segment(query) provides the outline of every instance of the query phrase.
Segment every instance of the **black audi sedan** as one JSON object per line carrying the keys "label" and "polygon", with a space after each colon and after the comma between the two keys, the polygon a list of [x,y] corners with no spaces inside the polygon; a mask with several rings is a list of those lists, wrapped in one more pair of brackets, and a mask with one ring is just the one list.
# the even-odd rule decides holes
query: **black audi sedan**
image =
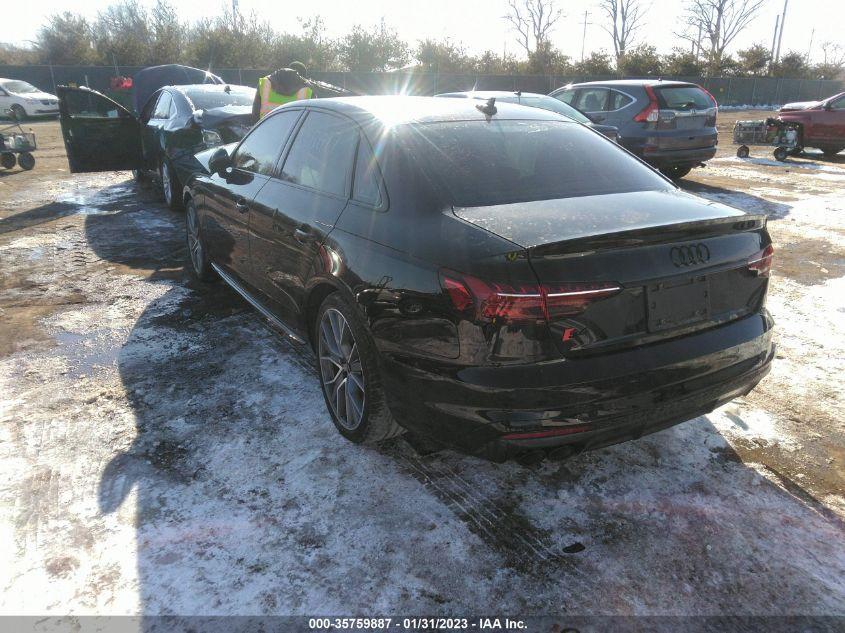
{"label": "black audi sedan", "polygon": [[184,190],[191,266],[204,281],[218,275],[293,339],[313,347],[328,411],[339,432],[354,442],[375,442],[408,430],[495,460],[541,452],[555,458],[633,438],[693,418],[751,390],[768,372],[773,355],[772,320],[764,306],[773,252],[765,218],[688,194],[606,138],[553,112],[511,104],[417,97],[355,97],[290,103],[268,115],[239,143],[198,154],[209,174],[194,176]]}

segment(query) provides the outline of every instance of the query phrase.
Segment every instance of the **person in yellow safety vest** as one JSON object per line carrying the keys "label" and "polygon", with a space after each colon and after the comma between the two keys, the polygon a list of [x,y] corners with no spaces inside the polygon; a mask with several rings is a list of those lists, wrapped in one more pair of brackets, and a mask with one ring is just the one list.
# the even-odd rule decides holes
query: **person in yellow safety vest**
{"label": "person in yellow safety vest", "polygon": [[253,114],[256,119],[263,117],[277,107],[289,102],[304,99],[314,98],[314,92],[307,82],[307,68],[300,62],[292,62],[289,67],[280,69],[266,76],[259,79],[257,91],[253,106]]}

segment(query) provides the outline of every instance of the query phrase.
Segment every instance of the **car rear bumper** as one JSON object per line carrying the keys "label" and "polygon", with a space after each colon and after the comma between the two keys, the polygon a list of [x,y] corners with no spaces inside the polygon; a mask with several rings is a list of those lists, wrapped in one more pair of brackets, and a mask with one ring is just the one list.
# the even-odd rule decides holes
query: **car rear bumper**
{"label": "car rear bumper", "polygon": [[390,407],[399,424],[437,440],[496,460],[539,450],[562,455],[625,441],[701,415],[752,389],[768,372],[774,353],[771,337],[772,319],[764,312],[710,330],[634,349],[581,358],[518,366],[460,368],[383,356],[383,378]]}
{"label": "car rear bumper", "polygon": [[666,150],[662,149],[640,148],[639,156],[649,163],[658,167],[681,166],[679,167],[692,166],[696,166],[714,157],[717,151],[716,146],[702,148]]}

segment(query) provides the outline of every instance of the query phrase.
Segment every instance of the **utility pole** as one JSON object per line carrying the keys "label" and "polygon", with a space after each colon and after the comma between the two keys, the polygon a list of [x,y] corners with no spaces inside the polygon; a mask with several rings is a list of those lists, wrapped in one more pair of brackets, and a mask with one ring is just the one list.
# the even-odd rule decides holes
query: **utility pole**
{"label": "utility pole", "polygon": [[777,48],[775,56],[775,60],[776,64],[779,61],[781,45],[786,15],[787,10],[788,0],[784,0],[784,7],[783,12],[781,16],[780,27],[777,44]]}
{"label": "utility pole", "polygon": [[770,59],[773,63],[774,60],[775,50],[778,33],[780,16],[779,13],[776,17],[776,22],[774,31],[773,36],[771,48]]}
{"label": "utility pole", "polygon": [[585,9],[584,15],[583,28],[582,41],[581,62],[583,63],[585,55],[585,45],[587,25],[592,23],[588,23],[588,18],[589,12]]}
{"label": "utility pole", "polygon": [[810,43],[809,44],[806,58],[806,62],[809,66],[813,42],[815,29],[813,28],[811,31]]}

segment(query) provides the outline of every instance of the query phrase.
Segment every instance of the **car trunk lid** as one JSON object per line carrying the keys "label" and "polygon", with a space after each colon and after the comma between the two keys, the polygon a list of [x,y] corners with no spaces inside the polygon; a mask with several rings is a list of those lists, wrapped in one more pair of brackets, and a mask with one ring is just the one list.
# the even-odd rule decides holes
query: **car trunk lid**
{"label": "car trunk lid", "polygon": [[716,203],[704,204],[690,195],[672,191],[650,191],[507,205],[511,209],[455,209],[457,215],[523,246],[547,301],[547,322],[560,355],[594,353],[645,344],[733,320],[758,310],[766,289],[766,278],[749,269],[749,261],[769,245],[764,216],[750,215]]}
{"label": "car trunk lid", "polygon": [[218,131],[224,144],[237,141],[244,137],[254,122],[251,106],[226,105],[219,107],[194,111],[194,119],[199,126],[205,129]]}

